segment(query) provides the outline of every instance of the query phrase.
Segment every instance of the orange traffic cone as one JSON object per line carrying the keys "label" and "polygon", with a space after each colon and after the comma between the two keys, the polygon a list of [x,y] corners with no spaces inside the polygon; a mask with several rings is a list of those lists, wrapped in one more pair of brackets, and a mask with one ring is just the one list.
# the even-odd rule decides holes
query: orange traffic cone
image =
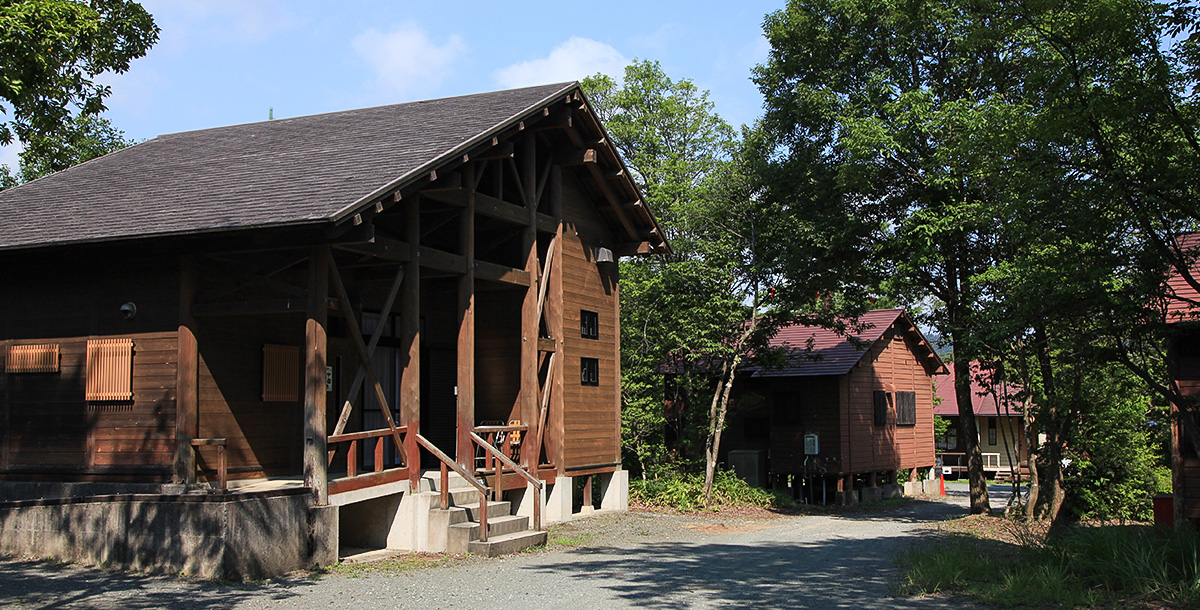
{"label": "orange traffic cone", "polygon": [[941,497],[946,495],[944,480],[944,470],[941,472],[939,477],[940,493]]}

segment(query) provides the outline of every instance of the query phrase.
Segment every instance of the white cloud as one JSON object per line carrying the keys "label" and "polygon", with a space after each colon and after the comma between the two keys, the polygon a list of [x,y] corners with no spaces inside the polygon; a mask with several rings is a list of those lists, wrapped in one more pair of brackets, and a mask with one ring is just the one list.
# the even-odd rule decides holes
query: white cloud
{"label": "white cloud", "polygon": [[179,51],[187,48],[193,39],[205,39],[231,43],[262,43],[276,33],[301,25],[302,21],[283,0],[206,0],[202,2],[184,2],[160,0],[143,0],[143,4],[163,30],[159,46]]}
{"label": "white cloud", "polygon": [[466,50],[466,45],[458,35],[451,35],[440,45],[431,40],[415,22],[403,22],[396,25],[387,33],[372,28],[356,37],[351,43],[353,48],[373,69],[377,85],[388,93],[404,98],[435,91],[445,76],[449,67]]}
{"label": "white cloud", "polygon": [[619,80],[623,76],[624,68],[630,61],[610,45],[586,38],[572,37],[552,50],[547,57],[514,64],[496,71],[493,76],[497,84],[504,88],[512,88],[576,80],[599,73],[605,74]]}

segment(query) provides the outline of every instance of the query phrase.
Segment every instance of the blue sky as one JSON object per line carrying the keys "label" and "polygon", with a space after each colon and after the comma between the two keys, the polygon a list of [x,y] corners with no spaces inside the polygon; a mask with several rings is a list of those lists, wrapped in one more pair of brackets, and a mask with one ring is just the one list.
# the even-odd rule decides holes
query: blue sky
{"label": "blue sky", "polygon": [[[113,91],[106,116],[131,139],[142,140],[168,133],[265,120],[270,110],[280,118],[577,79],[598,72],[619,76],[624,65],[635,58],[658,60],[671,78],[689,78],[709,92],[719,114],[734,125],[751,122],[761,113],[761,98],[749,79],[751,67],[765,60],[768,48],[760,27],[765,14],[782,7],[784,0],[725,2],[622,2],[421,2],[373,0],[314,1],[304,0],[147,0],[143,2],[162,30],[159,42],[126,73],[101,78]],[[15,147],[0,152],[0,162],[16,166]]]}

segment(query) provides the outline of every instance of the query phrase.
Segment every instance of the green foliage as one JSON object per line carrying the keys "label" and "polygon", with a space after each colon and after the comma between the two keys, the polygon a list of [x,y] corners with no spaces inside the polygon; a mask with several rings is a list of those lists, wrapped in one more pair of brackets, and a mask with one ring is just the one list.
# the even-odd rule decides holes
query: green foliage
{"label": "green foliage", "polygon": [[[666,507],[688,511],[705,508],[703,487],[704,478],[701,474],[669,473],[655,479],[630,482],[630,499],[643,505]],[[752,486],[729,471],[718,469],[714,480],[713,501],[708,508],[748,506],[769,507],[785,501],[769,491]]]}
{"label": "green foliage", "polygon": [[28,144],[36,137],[54,138],[73,114],[96,115],[104,110],[104,99],[110,92],[108,87],[96,83],[93,79],[102,72],[126,72],[131,61],[144,55],[157,40],[159,31],[152,18],[139,4],[125,0],[14,0],[0,4],[0,66],[0,112],[8,117],[0,126],[0,144],[9,144],[15,137]]}
{"label": "green foliage", "polygon": [[1158,532],[1148,527],[1108,527],[1077,527],[1043,541],[1033,540],[1016,547],[961,538],[907,552],[897,559],[905,574],[898,588],[904,594],[962,592],[987,604],[1000,607],[1123,607],[1134,602],[1151,606],[1166,604],[1192,608],[1200,599],[1200,537],[1190,528]]}

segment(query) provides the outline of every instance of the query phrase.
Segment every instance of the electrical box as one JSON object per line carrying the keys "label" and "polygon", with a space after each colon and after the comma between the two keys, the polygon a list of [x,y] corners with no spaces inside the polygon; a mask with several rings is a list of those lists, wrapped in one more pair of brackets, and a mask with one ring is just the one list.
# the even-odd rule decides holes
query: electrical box
{"label": "electrical box", "polygon": [[810,456],[818,455],[819,451],[819,440],[817,434],[806,434],[804,437],[804,454]]}

